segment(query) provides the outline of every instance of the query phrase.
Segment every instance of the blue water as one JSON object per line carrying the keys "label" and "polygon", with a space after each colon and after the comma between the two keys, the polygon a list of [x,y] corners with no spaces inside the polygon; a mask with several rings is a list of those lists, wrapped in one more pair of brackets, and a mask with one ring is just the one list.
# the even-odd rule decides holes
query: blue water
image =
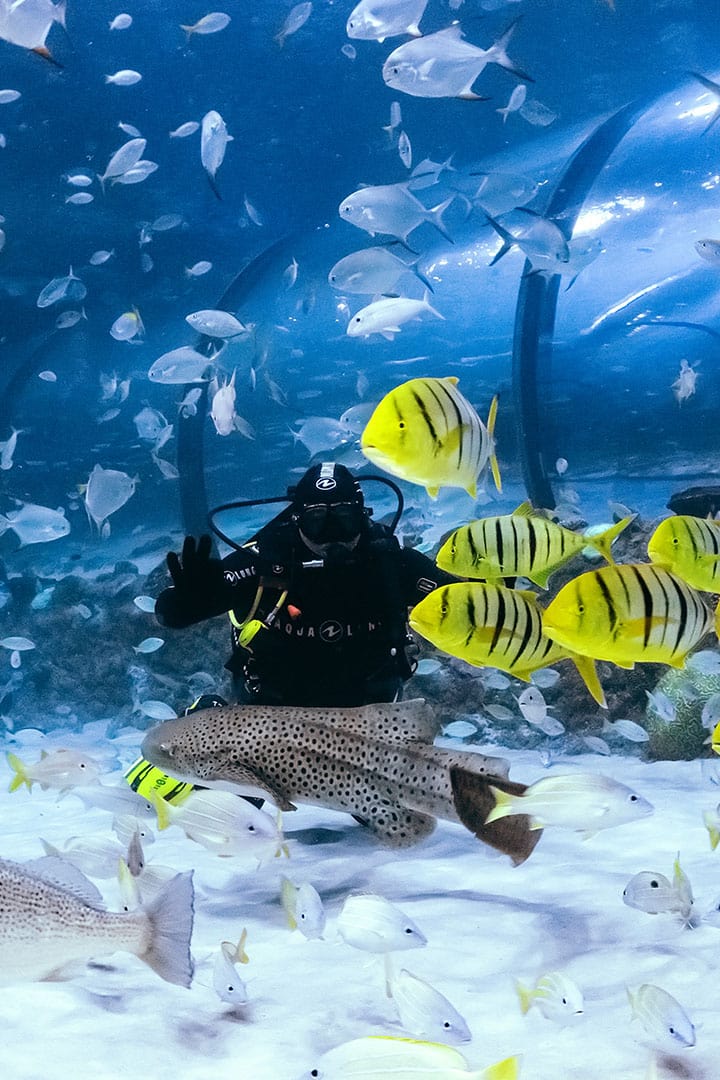
{"label": "blue water", "polygon": [[[615,12],[602,0],[463,3],[457,10],[431,0],[421,25],[427,34],[458,18],[469,40],[486,48],[520,14],[509,54],[534,80],[527,91],[556,117],[547,128],[499,115],[518,79],[490,66],[477,85],[490,102],[410,98],[383,85],[382,60],[404,39],[353,43],[354,59],[342,52],[350,4],[316,1],[310,20],[279,48],[274,40],[291,4],[229,2],[230,25],[219,34],[187,37],[178,27],[207,14],[203,5],[150,2],[125,7],[135,20],[129,30],[108,31],[119,5],[68,1],[67,32],[54,25],[47,41],[57,66],[1,40],[4,87],[21,91],[20,99],[0,106],[0,206],[7,243],[0,254],[0,441],[20,430],[13,466],[0,474],[0,512],[25,501],[66,510],[72,531],[62,540],[21,549],[10,531],[0,538],[0,554],[10,571],[53,575],[94,568],[157,543],[157,555],[203,518],[205,503],[282,494],[309,463],[310,451],[291,434],[307,416],[335,417],[361,401],[372,403],[406,377],[453,374],[484,418],[493,394],[501,396],[496,440],[506,490],[488,512],[506,512],[528,495],[595,521],[609,520],[608,499],[657,518],[673,490],[715,479],[720,378],[717,372],[718,268],[698,257],[693,241],[718,233],[718,124],[706,132],[714,98],[688,72],[713,75],[720,35],[714,14],[689,1],[617,0]],[[346,337],[347,318],[371,298],[337,294],[326,281],[335,260],[374,241],[337,217],[340,200],[363,185],[399,183],[409,175],[386,132],[392,101],[398,101],[415,160],[453,161],[436,187],[416,192],[428,207],[469,186],[479,171],[519,176],[538,189],[529,206],[543,214],[554,204],[566,233],[598,241],[603,250],[572,283],[541,278],[523,278],[524,258],[516,249],[490,267],[499,242],[479,211],[466,214],[458,198],[445,216],[454,244],[425,224],[410,237],[443,319],[408,324],[394,341]],[[182,435],[177,409],[186,389],[149,383],[146,371],[163,352],[199,341],[184,319],[193,310],[221,306],[255,328],[253,334],[228,347],[220,369],[237,377],[237,410],[256,435],[220,437],[207,417],[198,441]],[[89,205],[68,205],[67,173],[99,174],[127,137],[118,123],[137,127],[158,170],[137,186],[92,183]],[[460,492],[446,492],[432,505],[422,490],[406,484],[409,532],[428,550],[444,530],[485,511]],[[110,519],[111,539],[103,542],[83,511],[82,489],[96,463],[139,478],[134,497]],[[220,112],[232,137],[213,193],[200,163],[199,134],[170,140],[169,131],[212,110]],[[162,476],[132,419],[148,404],[176,427],[160,455],[181,472],[176,480]],[[87,288],[86,298],[37,308],[40,289],[71,268]],[[109,327],[135,305],[147,330],[140,344],[112,340]],[[696,393],[680,406],[671,389],[683,358],[698,372]],[[100,377],[131,381],[126,401],[103,400]],[[170,213],[180,224],[139,245],[142,226]],[[135,86],[106,85],[104,76],[125,67],[143,74]],[[55,325],[63,311],[81,308],[86,317],[64,330]],[[233,523],[240,537],[263,521],[258,511]],[[184,270],[203,259],[213,263],[207,275],[189,278]],[[298,280],[289,290],[282,275],[296,259]],[[115,253],[103,266],[88,261],[99,248]],[[347,463],[363,467],[361,455],[350,445]],[[569,463],[561,483],[554,467],[558,457]],[[600,126],[632,102],[627,115]],[[37,378],[50,369],[57,382]]]}

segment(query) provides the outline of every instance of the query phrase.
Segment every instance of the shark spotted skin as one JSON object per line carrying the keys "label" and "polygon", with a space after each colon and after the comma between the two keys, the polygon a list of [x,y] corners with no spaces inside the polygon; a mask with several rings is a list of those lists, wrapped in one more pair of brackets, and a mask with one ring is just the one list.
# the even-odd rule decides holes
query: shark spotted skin
{"label": "shark spotted skin", "polygon": [[466,751],[451,751],[432,745],[438,726],[430,707],[421,698],[404,702],[367,705],[357,708],[325,708],[238,705],[201,710],[152,728],[142,744],[142,756],[174,778],[271,800],[281,810],[294,810],[296,803],[307,803],[347,812],[372,831],[382,843],[397,848],[408,847],[432,833],[438,818],[465,824],[483,841],[505,852],[518,864],[528,857],[539,837],[524,816],[506,818],[485,826],[484,819],[496,803],[488,785],[519,795],[526,787],[507,780],[507,761]]}

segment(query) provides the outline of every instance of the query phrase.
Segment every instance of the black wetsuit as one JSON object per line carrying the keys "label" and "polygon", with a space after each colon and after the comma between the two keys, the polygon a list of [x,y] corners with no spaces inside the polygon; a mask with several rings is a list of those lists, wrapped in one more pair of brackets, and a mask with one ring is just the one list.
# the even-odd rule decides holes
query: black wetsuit
{"label": "black wetsuit", "polygon": [[[354,706],[374,701],[386,701],[400,695],[403,683],[413,672],[405,651],[408,644],[407,610],[440,584],[458,580],[438,569],[428,557],[412,549],[402,548],[387,527],[373,523],[363,532],[355,551],[333,550],[321,561],[300,540],[295,525],[284,523],[263,532],[261,540],[222,559],[222,577],[208,595],[185,596],[181,588],[169,587],[157,598],[156,615],[162,625],[179,629],[226,612],[231,613],[233,654],[225,666],[233,673],[238,700],[253,703],[331,706]],[[267,620],[285,589],[288,593],[268,627],[261,627],[245,648],[239,643],[240,629],[258,596],[258,586],[263,586],[253,618]]]}

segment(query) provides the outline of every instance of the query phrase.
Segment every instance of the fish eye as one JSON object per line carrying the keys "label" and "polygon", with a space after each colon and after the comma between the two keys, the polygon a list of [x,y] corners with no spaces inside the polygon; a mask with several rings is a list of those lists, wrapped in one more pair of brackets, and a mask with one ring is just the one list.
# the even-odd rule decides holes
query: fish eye
{"label": "fish eye", "polygon": [[357,324],[358,324],[362,321],[360,317],[361,316],[356,316],[353,318],[353,322]]}
{"label": "fish eye", "polygon": [[399,73],[399,69],[396,65],[390,69],[392,75],[398,75]]}
{"label": "fish eye", "polygon": [[449,1030],[452,1026],[450,1022],[446,1021],[442,1024],[445,1030]]}
{"label": "fish eye", "polygon": [[567,1005],[567,1000],[564,996],[561,1000],[561,1001],[563,1005]]}
{"label": "fish eye", "polygon": [[406,425],[404,421],[400,420],[399,422],[398,420],[398,425],[399,429],[403,430],[404,429]]}
{"label": "fish eye", "polygon": [[638,800],[638,796],[634,794],[632,794],[628,797],[630,802],[634,802]]}
{"label": "fish eye", "polygon": [[577,612],[582,615],[585,611],[585,607],[583,604],[579,604],[577,608]]}
{"label": "fish eye", "polygon": [[654,880],[650,882],[650,887],[653,888],[659,888],[659,882]]}
{"label": "fish eye", "polygon": [[255,831],[255,827],[253,824],[249,824],[248,827],[248,831],[252,833],[253,832]]}
{"label": "fish eye", "polygon": [[412,928],[408,927],[405,928],[405,933],[408,934],[412,934],[413,932]]}
{"label": "fish eye", "polygon": [[310,1077],[316,1078],[320,1076],[319,1070],[315,1069],[313,1069],[310,1073]]}

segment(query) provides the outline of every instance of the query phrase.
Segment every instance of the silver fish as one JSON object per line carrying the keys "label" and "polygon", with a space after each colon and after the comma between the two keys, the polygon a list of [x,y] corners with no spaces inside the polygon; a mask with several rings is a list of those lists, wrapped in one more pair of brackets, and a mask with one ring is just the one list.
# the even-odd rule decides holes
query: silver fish
{"label": "silver fish", "polygon": [[511,823],[509,831],[486,830],[484,821],[493,802],[487,777],[501,777],[494,786],[520,794],[525,788],[506,779],[507,763],[502,759],[434,747],[431,743],[438,729],[429,706],[419,699],[405,702],[369,705],[357,708],[311,708],[276,706],[231,706],[202,710],[152,728],[143,742],[142,756],[174,777],[270,799],[280,810],[295,810],[294,801],[315,804],[352,814],[388,846],[402,848],[418,842],[434,830],[436,817],[465,824],[483,840],[507,852],[518,863],[529,856],[536,838],[529,830],[525,819]]}
{"label": "silver fish", "polygon": [[150,904],[134,913],[115,913],[104,910],[99,892],[83,875],[58,859],[48,858],[24,865],[0,859],[0,982],[7,984],[19,981],[34,981],[52,977],[68,964],[119,951],[133,952],[167,981],[188,987],[193,976],[189,948],[193,917],[192,873],[178,874]]}
{"label": "silver fish", "polygon": [[287,37],[297,32],[305,23],[309,18],[312,13],[313,5],[307,0],[306,1],[295,5],[288,14],[280,30],[274,37],[275,42],[282,48]]}
{"label": "silver fish", "polygon": [[222,198],[216,184],[215,175],[224,159],[227,143],[234,138],[228,134],[226,125],[221,115],[216,110],[211,110],[203,116],[201,126],[201,162],[207,174],[211,189],[218,199]]}
{"label": "silver fish", "polygon": [[349,16],[346,25],[346,33],[351,39],[368,40],[375,40],[381,43],[388,37],[409,34],[417,38],[421,33],[418,25],[426,9],[428,0],[360,0]]}
{"label": "silver fish", "polygon": [[14,531],[20,541],[21,546],[34,543],[46,542],[58,539],[68,534],[70,530],[70,525],[62,508],[56,510],[35,504],[23,503],[18,510],[0,514],[0,535],[9,530]]}
{"label": "silver fish", "polygon": [[401,278],[406,274],[412,274],[428,287],[428,283],[417,270],[418,259],[406,262],[384,246],[378,246],[354,252],[338,260],[328,273],[328,281],[333,288],[348,293],[365,295],[386,294],[394,292]]}
{"label": "silver fish", "polygon": [[339,213],[341,218],[366,231],[372,236],[383,234],[396,237],[406,243],[409,235],[413,230],[425,222],[432,224],[446,239],[452,240],[441,217],[454,199],[454,195],[432,208],[426,208],[412,193],[405,184],[369,186],[358,190],[350,195],[340,204]]}
{"label": "silver fish", "polygon": [[163,355],[153,362],[147,374],[148,379],[152,382],[167,384],[182,384],[207,381],[209,377],[205,374],[212,361],[207,357],[190,346],[182,346]]}
{"label": "silver fish", "polygon": [[471,88],[488,64],[493,63],[510,71],[518,77],[528,81],[533,81],[513,64],[507,54],[506,48],[517,24],[516,19],[500,38],[486,50],[466,42],[460,26],[456,23],[441,31],[405,43],[390,53],[383,66],[383,79],[388,86],[412,96],[431,98],[456,97],[467,99],[484,100]]}

